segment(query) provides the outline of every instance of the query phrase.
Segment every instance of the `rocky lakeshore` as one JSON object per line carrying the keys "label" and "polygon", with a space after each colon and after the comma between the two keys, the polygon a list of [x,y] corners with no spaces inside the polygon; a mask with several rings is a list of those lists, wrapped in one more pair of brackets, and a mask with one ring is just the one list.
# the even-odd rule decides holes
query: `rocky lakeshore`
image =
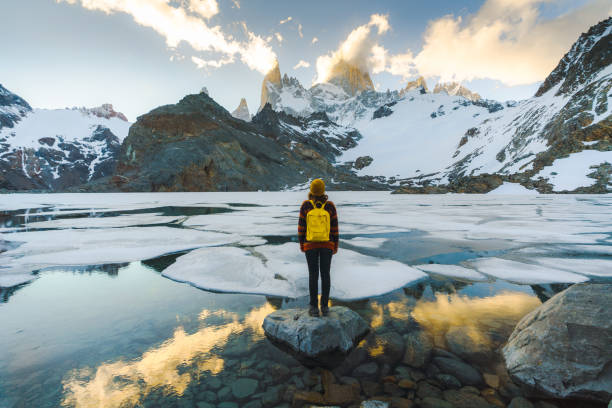
{"label": "rocky lakeshore", "polygon": [[[602,408],[607,405],[597,401],[552,398],[548,396],[530,394],[509,375],[500,352],[514,326],[501,321],[485,329],[473,324],[448,326],[442,331],[431,329],[419,314],[423,312],[418,305],[409,315],[401,315],[402,319],[387,320],[381,326],[372,312],[361,312],[372,329],[340,365],[332,369],[321,367],[308,368],[286,353],[280,352],[274,342],[237,343],[226,350],[226,370],[216,376],[189,387],[177,405],[201,408],[218,407],[271,407],[280,408],[329,406],[342,407],[501,408],[567,408],[571,407]],[[420,287],[404,290],[408,295],[433,286],[438,290],[454,290],[451,281],[433,281]],[[155,393],[151,393],[142,406],[155,408]],[[516,308],[523,310],[533,307],[531,301],[521,305],[522,298]],[[281,310],[270,315],[289,314],[297,309]],[[363,305],[358,302],[346,305],[359,310]],[[186,398],[193,398],[193,403],[182,401]],[[480,312],[476,311],[473,318],[478,318]]]}

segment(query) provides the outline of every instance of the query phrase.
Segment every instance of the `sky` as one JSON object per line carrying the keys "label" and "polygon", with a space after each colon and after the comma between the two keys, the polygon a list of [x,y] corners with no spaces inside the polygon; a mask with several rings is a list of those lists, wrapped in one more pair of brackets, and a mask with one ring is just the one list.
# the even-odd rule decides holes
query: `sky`
{"label": "sky", "polygon": [[338,0],[281,1],[273,0],[1,0],[0,5],[2,49],[0,60],[0,83],[38,108],[91,107],[110,102],[132,120],[158,106],[175,103],[187,94],[196,93],[205,85],[211,97],[231,112],[244,96],[252,113],[259,107],[262,79],[277,59],[282,74],[297,77],[306,88],[323,80],[336,62],[346,60],[368,70],[377,89],[401,89],[407,81],[423,74],[431,90],[438,81],[457,81],[486,98],[500,100],[529,98],[582,32],[612,14],[612,5],[609,0],[390,0],[386,1]]}

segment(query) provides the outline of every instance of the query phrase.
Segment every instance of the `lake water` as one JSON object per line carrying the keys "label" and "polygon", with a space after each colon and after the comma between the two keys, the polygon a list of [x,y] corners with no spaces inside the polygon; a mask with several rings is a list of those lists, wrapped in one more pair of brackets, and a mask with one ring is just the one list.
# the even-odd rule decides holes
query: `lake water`
{"label": "lake water", "polygon": [[[0,196],[0,328],[0,407],[131,407],[284,406],[296,390],[321,391],[321,372],[308,369],[269,343],[260,327],[264,317],[277,308],[306,307],[305,260],[296,248],[297,211],[305,193],[162,193],[158,194],[72,194]],[[428,331],[437,347],[447,349],[447,333],[459,328],[492,351],[488,362],[467,361],[481,371],[506,379],[498,351],[521,316],[573,282],[610,280],[612,257],[612,196],[398,196],[380,192],[330,192],[338,208],[341,234],[340,250],[332,262],[332,303],[350,306],[369,322],[373,335],[359,347],[368,351],[361,364],[376,362],[380,368],[374,382],[398,371],[402,361],[389,362],[382,358],[376,336],[388,333],[407,334],[416,324]],[[425,367],[408,375],[435,381],[435,373]],[[337,379],[353,376],[350,372],[336,373]],[[414,397],[414,391],[406,391],[403,397]]]}

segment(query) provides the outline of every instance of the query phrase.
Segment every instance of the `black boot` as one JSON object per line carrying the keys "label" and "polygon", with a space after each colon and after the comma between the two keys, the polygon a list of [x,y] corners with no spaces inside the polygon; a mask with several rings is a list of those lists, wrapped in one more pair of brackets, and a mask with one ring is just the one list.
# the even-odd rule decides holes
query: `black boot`
{"label": "black boot", "polygon": [[312,306],[312,304],[309,309],[309,315],[315,317],[319,317],[319,310],[316,306]]}
{"label": "black boot", "polygon": [[327,316],[329,312],[329,310],[328,306],[321,306],[321,312],[323,316]]}

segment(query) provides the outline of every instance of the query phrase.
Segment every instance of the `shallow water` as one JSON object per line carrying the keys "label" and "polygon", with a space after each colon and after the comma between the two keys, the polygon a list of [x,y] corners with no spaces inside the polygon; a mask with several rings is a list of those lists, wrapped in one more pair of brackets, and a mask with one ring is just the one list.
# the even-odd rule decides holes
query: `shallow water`
{"label": "shallow water", "polygon": [[[162,271],[202,243],[177,243],[175,235],[166,237],[173,250],[145,259],[152,250],[136,246],[124,262],[101,265],[73,265],[61,256],[75,249],[56,242],[17,241],[43,232],[57,232],[56,240],[78,228],[121,233],[127,228],[139,228],[143,236],[161,225],[177,230],[218,232],[225,226],[235,236],[225,244],[255,250],[263,242],[247,241],[256,238],[271,246],[296,241],[293,232],[298,194],[264,193],[256,194],[15,195],[2,197],[0,256],[3,266],[11,264],[30,282],[9,288],[0,288],[0,407],[104,407],[159,406],[196,407],[198,402],[236,401],[240,407],[254,401],[271,401],[279,385],[285,394],[298,390],[320,390],[316,372],[305,368],[291,357],[279,351],[265,339],[260,325],[266,315],[279,307],[305,307],[306,298],[288,299],[272,296],[209,292],[161,276]],[[341,216],[342,250],[351,250],[376,259],[390,259],[409,265],[436,263],[469,265],[470,260],[487,257],[521,260],[531,257],[584,259],[593,271],[592,262],[611,260],[610,198],[606,196],[580,197],[517,197],[498,203],[487,197],[392,197],[379,193],[337,194],[336,202]],[[368,320],[374,336],[387,332],[404,335],[416,324],[427,330],[438,347],[446,348],[446,332],[459,329],[492,350],[498,350],[523,315],[569,284],[561,282],[522,284],[487,276],[487,280],[477,282],[429,274],[387,294],[346,302],[331,299],[333,303],[347,305]],[[256,389],[246,398],[236,398],[230,388],[240,378],[257,379]],[[273,227],[234,225],[232,216],[246,213]],[[487,365],[469,361],[482,372],[504,374],[497,352]],[[379,349],[370,336],[359,346],[368,350],[367,360],[380,363]],[[351,245],[350,238],[386,238],[371,245]],[[27,262],[27,256],[45,254],[45,262]],[[35,253],[21,254],[15,252],[29,244]],[[587,275],[592,280],[610,279],[605,276]],[[364,204],[354,204],[356,196],[364,199]],[[282,395],[270,407],[283,404]],[[417,208],[430,209],[419,216]],[[525,281],[518,274],[514,282]],[[69,245],[85,245],[79,240]],[[509,208],[522,208],[513,214]]]}

